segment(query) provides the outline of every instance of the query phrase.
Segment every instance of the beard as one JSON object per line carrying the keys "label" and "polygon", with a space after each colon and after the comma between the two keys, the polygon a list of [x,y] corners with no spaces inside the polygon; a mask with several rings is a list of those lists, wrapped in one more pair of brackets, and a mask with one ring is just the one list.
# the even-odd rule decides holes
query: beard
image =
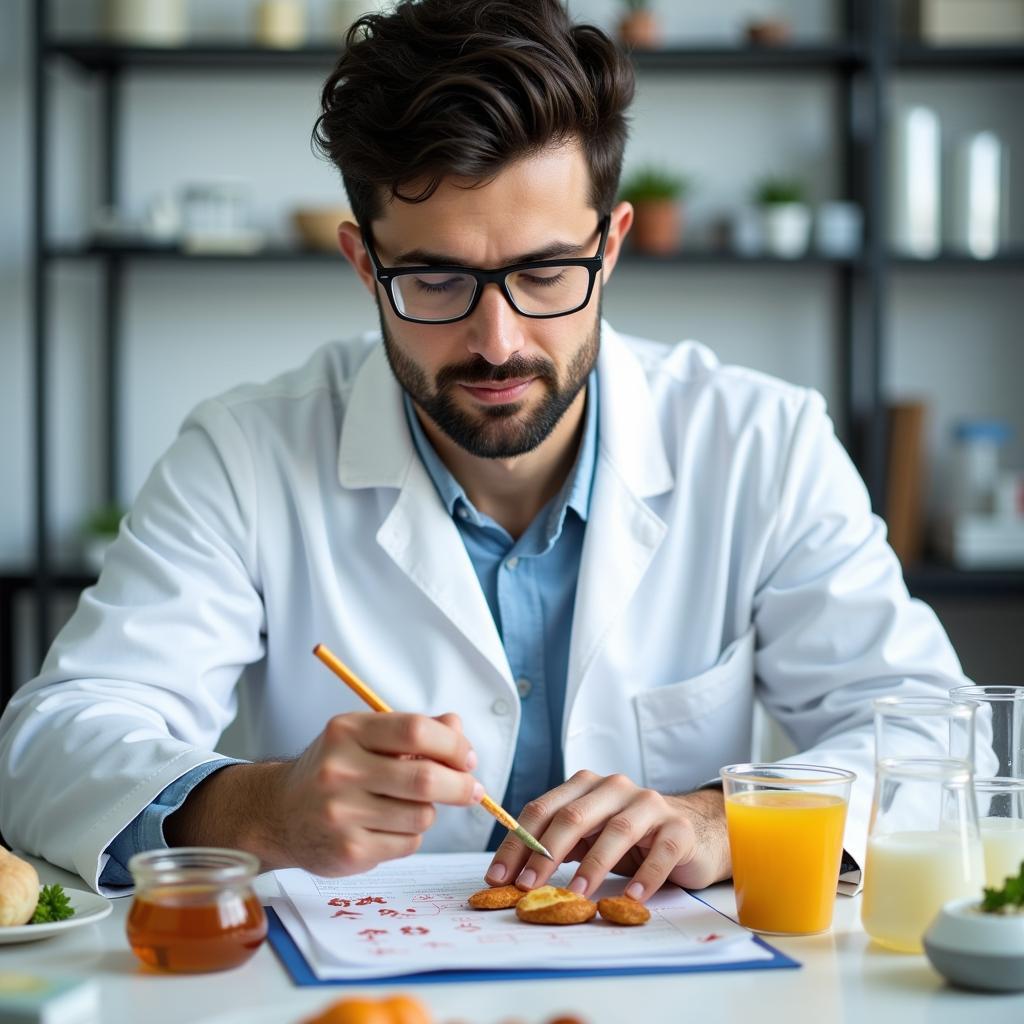
{"label": "beard", "polygon": [[[548,358],[515,355],[498,367],[478,356],[461,363],[444,366],[437,372],[433,387],[421,367],[399,348],[385,321],[379,299],[378,312],[386,357],[394,375],[402,388],[445,435],[471,455],[491,459],[508,459],[533,451],[547,438],[583,388],[596,362],[600,345],[601,302],[599,297],[595,319],[584,341],[567,363],[564,382],[559,380],[557,368]],[[463,409],[456,401],[453,390],[461,384],[489,384],[528,377],[546,390],[544,396],[532,411],[526,413],[520,401],[470,410]]]}

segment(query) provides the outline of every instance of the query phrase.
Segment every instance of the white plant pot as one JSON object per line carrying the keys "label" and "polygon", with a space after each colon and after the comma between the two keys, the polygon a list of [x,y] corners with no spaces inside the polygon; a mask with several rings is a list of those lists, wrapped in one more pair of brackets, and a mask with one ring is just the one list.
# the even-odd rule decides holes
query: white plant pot
{"label": "white plant pot", "polygon": [[105,7],[107,35],[121,44],[174,46],[183,42],[186,36],[187,24],[185,0],[107,0]]}
{"label": "white plant pot", "polygon": [[766,251],[772,255],[783,258],[797,258],[803,255],[808,247],[811,225],[811,211],[807,205],[800,203],[765,204],[762,208],[763,239]]}
{"label": "white plant pot", "polygon": [[102,569],[107,551],[116,538],[117,534],[89,534],[83,539],[82,548],[82,555],[85,565],[98,576]]}

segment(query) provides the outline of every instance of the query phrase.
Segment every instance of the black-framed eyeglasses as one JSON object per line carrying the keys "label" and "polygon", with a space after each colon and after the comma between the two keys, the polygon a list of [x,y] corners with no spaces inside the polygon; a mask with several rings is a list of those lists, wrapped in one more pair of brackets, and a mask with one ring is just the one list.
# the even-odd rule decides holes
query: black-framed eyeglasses
{"label": "black-framed eyeglasses", "polygon": [[436,265],[390,268],[382,266],[373,245],[369,227],[362,228],[363,241],[374,267],[377,280],[383,287],[397,316],[406,321],[424,324],[448,324],[470,317],[477,305],[486,284],[495,282],[511,306],[521,315],[539,319],[565,316],[583,309],[591,299],[597,273],[601,270],[611,217],[606,215],[597,226],[600,236],[597,255],[585,258],[566,258],[518,263],[489,271],[453,265]]}

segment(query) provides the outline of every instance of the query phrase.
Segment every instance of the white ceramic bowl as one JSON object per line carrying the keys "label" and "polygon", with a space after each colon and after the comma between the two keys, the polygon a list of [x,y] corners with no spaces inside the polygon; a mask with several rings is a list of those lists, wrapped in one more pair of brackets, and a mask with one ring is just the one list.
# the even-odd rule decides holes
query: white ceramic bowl
{"label": "white ceramic bowl", "polygon": [[979,899],[969,898],[947,902],[926,931],[923,940],[926,955],[936,970],[954,984],[969,988],[997,991],[1024,991],[1024,912],[1006,915],[982,913]]}

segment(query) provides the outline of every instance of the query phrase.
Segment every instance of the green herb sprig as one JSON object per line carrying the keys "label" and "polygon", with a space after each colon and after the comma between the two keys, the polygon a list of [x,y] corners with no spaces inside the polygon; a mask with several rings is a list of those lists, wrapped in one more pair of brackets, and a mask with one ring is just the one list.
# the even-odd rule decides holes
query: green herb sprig
{"label": "green herb sprig", "polygon": [[1007,877],[1002,889],[984,888],[984,893],[981,910],[988,913],[1003,913],[1014,912],[1024,907],[1024,861],[1022,861],[1020,872],[1017,877]]}
{"label": "green herb sprig", "polygon": [[36,908],[30,923],[35,924],[48,923],[60,921],[73,917],[75,912],[67,895],[60,884],[46,885],[41,890]]}

